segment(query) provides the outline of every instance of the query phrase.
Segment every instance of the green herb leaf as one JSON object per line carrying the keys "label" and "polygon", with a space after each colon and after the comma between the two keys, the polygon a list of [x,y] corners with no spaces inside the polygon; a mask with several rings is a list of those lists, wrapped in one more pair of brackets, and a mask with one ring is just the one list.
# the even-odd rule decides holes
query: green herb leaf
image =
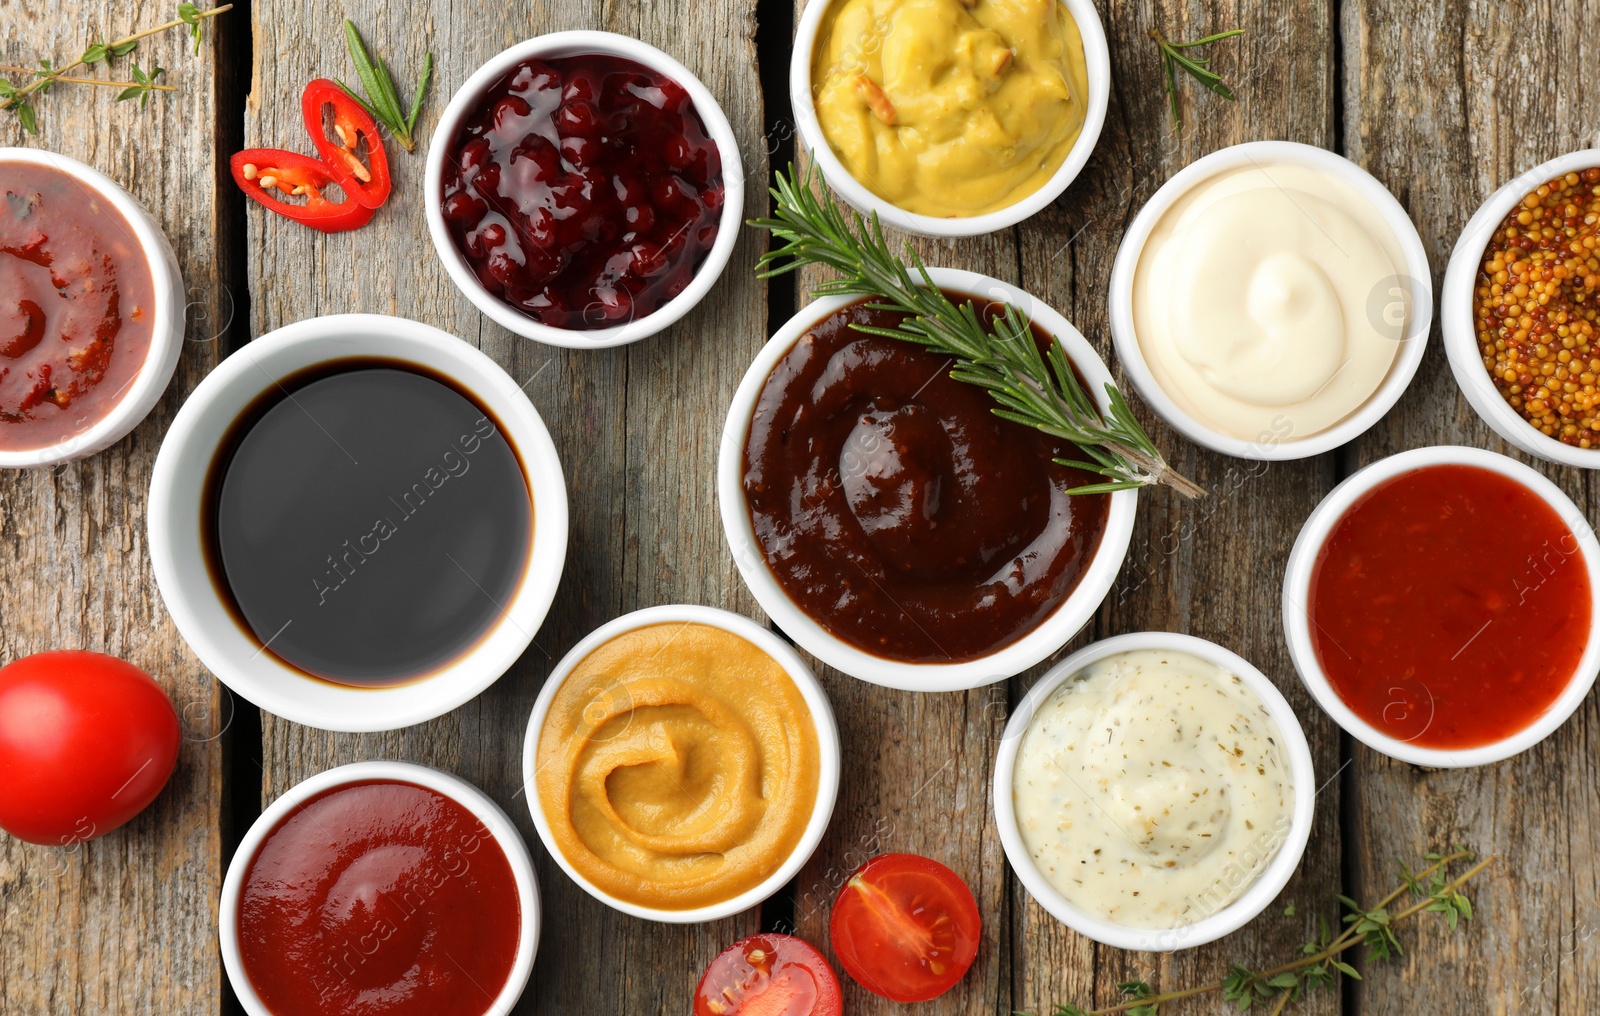
{"label": "green herb leaf", "polygon": [[137,85],[126,87],[116,95],[116,101],[119,102],[130,99],[134,99],[146,94],[145,89]]}
{"label": "green herb leaf", "polygon": [[345,25],[347,49],[365,95],[361,95],[342,81],[336,81],[344,91],[359,103],[379,123],[383,124],[403,147],[410,151],[415,149],[413,130],[433,74],[433,58],[431,52],[426,54],[421,75],[408,112],[403,107],[384,60],[370,55],[353,23],[347,19]]}
{"label": "green herb leaf", "polygon": [[131,40],[125,42],[109,45],[109,54],[114,57],[120,57],[125,56],[137,49],[139,44],[138,40]]}
{"label": "green herb leaf", "polygon": [[1177,68],[1180,67],[1204,87],[1230,101],[1236,101],[1236,96],[1216,72],[1209,69],[1209,58],[1189,57],[1184,51],[1208,44],[1242,35],[1242,30],[1237,29],[1220,32],[1187,42],[1171,42],[1159,29],[1151,29],[1149,34],[1158,47],[1162,62],[1163,89],[1167,96],[1175,130],[1182,130],[1182,120],[1177,94]]}
{"label": "green herb leaf", "polygon": [[406,131],[408,135],[412,133],[421,110],[424,98],[432,77],[434,66],[434,59],[431,52],[426,52],[423,68],[413,95],[412,104],[406,119]]}
{"label": "green herb leaf", "polygon": [[189,25],[196,25],[200,22],[199,13],[199,8],[194,4],[189,2],[179,3],[178,9],[179,19]]}
{"label": "green herb leaf", "polygon": [[[950,377],[987,389],[995,403],[994,414],[1076,444],[1090,462],[1082,463],[1121,489],[1165,482],[1191,498],[1205,491],[1169,468],[1115,386],[1107,385],[1107,408],[1102,413],[1075,375],[1058,336],[1042,354],[1028,321],[1016,307],[1007,303],[998,315],[981,319],[971,300],[956,304],[933,284],[927,268],[908,243],[903,257],[892,253],[876,214],[865,220],[853,211],[847,216],[831,198],[814,189],[814,166],[802,177],[792,169],[774,174],[776,218],[752,220],[751,225],[768,230],[780,242],[757,260],[758,276],[769,279],[811,264],[833,267],[840,275],[818,285],[813,294],[866,297],[870,306],[902,313],[905,319],[888,329],[851,325],[861,331],[920,345],[956,361]],[[1073,492],[1103,492],[1107,487],[1097,484]]]}
{"label": "green herb leaf", "polygon": [[81,64],[91,65],[106,59],[109,53],[107,45],[103,43],[96,43],[87,48],[80,59]]}
{"label": "green herb leaf", "polygon": [[15,108],[24,131],[30,134],[37,134],[37,122],[34,107],[29,103],[25,102]]}

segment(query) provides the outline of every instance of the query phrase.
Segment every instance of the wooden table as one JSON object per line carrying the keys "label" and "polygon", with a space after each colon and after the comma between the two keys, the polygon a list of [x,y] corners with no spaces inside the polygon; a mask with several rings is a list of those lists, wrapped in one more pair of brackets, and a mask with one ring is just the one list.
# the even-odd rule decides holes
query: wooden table
{"label": "wooden table", "polygon": [[[450,284],[425,240],[421,156],[391,151],[398,181],[392,203],[363,231],[326,238],[251,207],[227,179],[226,156],[246,144],[304,147],[297,96],[313,75],[351,76],[339,26],[351,16],[408,91],[425,49],[439,59],[422,135],[464,77],[500,48],[540,32],[586,26],[639,36],[682,59],[723,103],[745,152],[750,215],[765,211],[768,163],[791,157],[786,80],[793,11],[790,0],[566,0],[556,3],[257,0],[222,16],[193,56],[177,32],[141,48],[181,90],[139,112],[102,91],[64,85],[41,100],[38,138],[0,119],[0,144],[42,145],[87,161],[128,186],[165,224],[190,285],[188,344],[170,393],[146,422],[115,448],[78,464],[0,476],[0,662],[52,647],[82,647],[124,656],[159,676],[181,711],[186,738],[175,779],[152,808],[118,833],[65,850],[0,839],[0,1013],[167,1014],[236,1011],[214,944],[218,889],[235,843],[262,806],[313,772],[363,758],[405,758],[457,773],[485,788],[516,818],[537,856],[547,924],[535,974],[518,1013],[683,1014],[702,967],[729,942],[759,928],[789,927],[822,944],[833,888],[862,857],[894,849],[937,856],[968,878],[982,906],[986,935],[975,967],[954,991],[916,1013],[997,1014],[1116,999],[1115,983],[1137,975],[1170,986],[1217,977],[1229,962],[1269,965],[1309,936],[1337,890],[1365,900],[1382,894],[1398,861],[1457,841],[1504,857],[1473,892],[1480,917],[1464,935],[1425,923],[1405,933],[1406,955],[1288,1011],[1368,1014],[1600,1012],[1600,764],[1600,713],[1592,697],[1560,731],[1527,755],[1484,769],[1436,773],[1389,761],[1353,743],[1311,702],[1292,670],[1279,625],[1279,585],[1288,550],[1307,512],[1347,473],[1399,450],[1449,441],[1510,451],[1479,422],[1453,384],[1436,335],[1403,403],[1358,442],[1314,460],[1266,466],[1202,452],[1139,411],[1176,466],[1216,492],[1197,504],[1160,492],[1143,495],[1129,561],[1102,610],[1068,650],[1110,634],[1153,628],[1191,632],[1235,649],[1273,676],[1303,719],[1321,782],[1312,843],[1279,905],[1224,942],[1168,957],[1107,950],[1066,930],[1031,901],[1004,862],[990,807],[990,764],[1009,707],[1042,669],[970,694],[894,693],[825,671],[846,748],[842,793],[826,842],[789,893],[734,919],[685,929],[624,918],[590,899],[542,853],[519,794],[524,723],[551,662],[604,620],[651,604],[694,601],[761,616],[735,569],[717,518],[713,472],[725,407],[756,349],[796,305],[791,286],[759,284],[749,269],[764,240],[748,231],[710,299],[669,333],[621,350],[562,352],[519,339],[487,321]],[[345,311],[397,314],[434,324],[482,348],[521,381],[554,435],[571,487],[572,539],[562,591],[532,650],[483,697],[433,722],[388,734],[336,736],[265,715],[220,687],[178,636],[152,584],[143,511],[152,461],[173,413],[204,374],[251,337],[310,316]],[[1600,124],[1600,25],[1582,0],[1352,0],[1342,3],[1100,0],[1112,48],[1114,92],[1104,133],[1086,171],[1056,204],[1017,228],[966,243],[918,245],[930,262],[982,271],[1021,286],[1060,309],[1111,359],[1104,294],[1123,226],[1165,179],[1198,156],[1244,139],[1291,139],[1340,151],[1377,175],[1412,213],[1439,279],[1459,227],[1493,187],[1543,159],[1594,143]],[[113,37],[173,16],[167,5],[89,0],[0,0],[0,63],[75,57],[93,36]],[[1171,129],[1150,28],[1180,39],[1238,26],[1246,36],[1214,47],[1217,68],[1240,94],[1235,105],[1183,83],[1184,133]],[[1592,474],[1535,463],[1594,517],[1600,494]],[[857,1016],[901,1009],[847,983],[847,1010]],[[1216,1000],[1172,1012],[1221,1012]]]}

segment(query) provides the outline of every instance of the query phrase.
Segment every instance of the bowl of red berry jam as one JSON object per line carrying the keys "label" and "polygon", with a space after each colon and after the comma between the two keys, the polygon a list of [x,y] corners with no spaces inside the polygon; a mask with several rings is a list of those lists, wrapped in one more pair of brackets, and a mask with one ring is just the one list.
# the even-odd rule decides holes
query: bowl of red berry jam
{"label": "bowl of red berry jam", "polygon": [[515,333],[549,344],[581,348],[615,346],[655,334],[683,317],[713,287],[736,243],[743,202],[743,173],[731,127],[716,100],[700,81],[674,58],[638,40],[606,32],[574,31],[539,36],[505,50],[474,73],[452,98],[434,133],[427,170],[427,210],[432,239],[454,283],[489,317]]}

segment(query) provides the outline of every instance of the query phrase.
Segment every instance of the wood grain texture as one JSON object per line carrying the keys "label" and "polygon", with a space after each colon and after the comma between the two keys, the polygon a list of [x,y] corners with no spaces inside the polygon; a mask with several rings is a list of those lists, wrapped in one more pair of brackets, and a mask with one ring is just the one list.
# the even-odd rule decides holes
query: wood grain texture
{"label": "wood grain texture", "polygon": [[[1111,268],[1126,225],[1162,183],[1193,160],[1228,145],[1259,139],[1281,139],[1326,146],[1332,143],[1334,29],[1327,9],[1290,2],[1237,5],[1228,3],[1150,4],[1112,1],[1104,12],[1112,54],[1114,88],[1105,129],[1087,169],[1061,199],[1017,229],[1024,288],[1073,320],[1122,379],[1111,348],[1106,299]],[[1096,638],[1143,630],[1181,631],[1217,642],[1253,662],[1285,693],[1307,732],[1319,784],[1339,769],[1339,729],[1315,706],[1296,676],[1282,639],[1279,606],[1282,571],[1301,521],[1335,482],[1332,456],[1272,464],[1233,459],[1198,448],[1146,410],[1124,380],[1143,422],[1177,468],[1212,492],[1194,503],[1165,490],[1143,492],[1127,562],[1093,627]],[[1316,914],[1329,906],[1340,872],[1339,790],[1337,780],[1317,795],[1315,830],[1302,864],[1279,904],[1222,942],[1171,955],[1127,953],[1093,945],[1054,920],[1018,884],[1013,888],[1016,1008],[1043,1013],[1057,1002],[1115,1004],[1118,981],[1143,978],[1165,990],[1215,981],[1231,962],[1266,965],[1283,961],[1286,946],[1314,935]],[[1230,104],[1184,77],[1178,82],[1185,130],[1175,133],[1161,84],[1159,55],[1148,34],[1153,27],[1181,40],[1239,27],[1246,35],[1211,46],[1204,54],[1240,97]],[[1295,1012],[1338,1013],[1338,994],[1315,996]],[[1163,1008],[1172,1014],[1217,1012],[1220,1003],[1214,998]],[[1283,916],[1283,903],[1298,903],[1298,917]]]}
{"label": "wood grain texture", "polygon": [[[534,978],[518,1012],[681,1013],[704,966],[728,943],[757,929],[757,912],[693,929],[651,924],[614,913],[581,891],[540,848],[522,793],[521,754],[527,719],[544,677],[566,650],[599,624],[627,611],[662,603],[691,601],[756,614],[725,545],[715,504],[714,467],[727,403],[764,336],[764,292],[749,271],[758,251],[754,234],[742,239],[721,282],[697,310],[664,334],[616,351],[563,351],[534,344],[487,322],[450,283],[427,241],[421,186],[424,145],[412,156],[390,145],[396,193],[374,222],[357,233],[327,238],[251,209],[255,334],[313,315],[355,310],[397,314],[434,324],[482,348],[520,381],[552,432],[569,486],[571,533],[566,572],[553,610],[523,659],[485,695],[437,721],[382,736],[333,735],[266,717],[264,802],[315,771],[364,758],[405,758],[456,772],[484,788],[511,813],[537,857],[546,922]],[[366,0],[334,8],[303,1],[257,11],[255,80],[246,121],[248,144],[303,146],[298,93],[310,76],[349,74],[340,23],[350,16],[407,93],[427,49],[436,55],[437,79],[418,132],[426,138],[445,102],[472,71],[502,48],[539,33],[561,29],[602,28],[642,38],[677,57],[703,80],[728,113],[756,182],[765,177],[751,2],[533,5],[436,3],[399,8]]]}
{"label": "wood grain texture", "polygon": [[[1427,771],[1358,749],[1350,835],[1355,889],[1365,898],[1380,893],[1392,882],[1395,861],[1457,842],[1500,857],[1499,863],[1472,895],[1480,917],[1467,935],[1452,935],[1431,921],[1411,935],[1404,963],[1367,970],[1355,998],[1364,1015],[1440,1012],[1576,1014],[1600,1010],[1600,938],[1600,880],[1594,860],[1600,837],[1600,767],[1595,750],[1600,713],[1592,694],[1570,721],[1536,749],[1498,765],[1463,771]],[[1461,227],[1491,191],[1549,158],[1595,144],[1600,132],[1600,106],[1572,99],[1600,87],[1600,39],[1592,6],[1573,0],[1519,4],[1361,1],[1344,7],[1344,137],[1348,154],[1394,191],[1416,222],[1433,268],[1436,292]],[[1402,407],[1359,442],[1359,465],[1408,448],[1447,442],[1487,447],[1528,462],[1555,481],[1593,521],[1600,507],[1594,474],[1538,462],[1502,443],[1474,414],[1449,373],[1436,323],[1429,351]]]}
{"label": "wood grain texture", "polygon": [[[176,250],[189,289],[188,332],[176,375],[162,402],[132,434],[101,454],[57,468],[0,473],[0,664],[49,648],[84,648],[124,657],[156,676],[180,712],[184,739],[173,779],[149,809],[121,829],[88,842],[47,849],[0,835],[0,1011],[18,1016],[76,1013],[209,1014],[216,1011],[222,976],[215,941],[215,902],[221,875],[223,775],[222,741],[229,708],[219,687],[176,632],[156,591],[148,557],[144,517],[150,470],[163,433],[187,393],[218,359],[219,338],[233,312],[225,259],[226,229],[214,199],[219,155],[208,132],[180,145],[162,143],[216,120],[218,79],[214,33],[194,56],[179,32],[143,42],[134,57],[141,66],[160,63],[180,93],[153,96],[147,110],[114,103],[112,90],[62,85],[37,101],[40,134],[25,137],[12,114],[0,114],[0,144],[45,148],[84,161],[120,183],[154,213]],[[95,37],[115,38],[174,17],[176,5],[68,0],[62,3],[7,0],[0,4],[0,63],[34,65],[41,57],[68,63]]]}

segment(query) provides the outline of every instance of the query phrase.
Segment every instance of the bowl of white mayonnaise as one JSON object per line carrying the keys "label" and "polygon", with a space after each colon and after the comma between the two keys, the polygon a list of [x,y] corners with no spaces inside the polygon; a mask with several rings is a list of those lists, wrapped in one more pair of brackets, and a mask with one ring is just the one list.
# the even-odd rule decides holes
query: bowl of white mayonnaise
{"label": "bowl of white mayonnaise", "polygon": [[1054,666],[1029,691],[1009,721],[995,765],[993,795],[1000,838],[1011,866],[1035,901],[1058,920],[1097,942],[1123,949],[1166,952],[1199,946],[1237,930],[1272,903],[1297,868],[1311,831],[1315,790],[1311,752],[1294,711],[1268,678],[1237,654],[1203,639],[1172,633],[1144,631],[1093,643]]}
{"label": "bowl of white mayonnaise", "polygon": [[1110,322],[1117,354],[1139,393],[1166,422],[1203,447],[1250,460],[1286,460],[1312,456],[1349,442],[1376,423],[1400,398],[1422,360],[1433,311],[1430,265],[1416,229],[1399,202],[1379,181],[1347,159],[1322,149],[1290,142],[1264,141],[1232,146],[1199,159],[1168,180],[1135,217],[1118,250],[1110,282]]}

